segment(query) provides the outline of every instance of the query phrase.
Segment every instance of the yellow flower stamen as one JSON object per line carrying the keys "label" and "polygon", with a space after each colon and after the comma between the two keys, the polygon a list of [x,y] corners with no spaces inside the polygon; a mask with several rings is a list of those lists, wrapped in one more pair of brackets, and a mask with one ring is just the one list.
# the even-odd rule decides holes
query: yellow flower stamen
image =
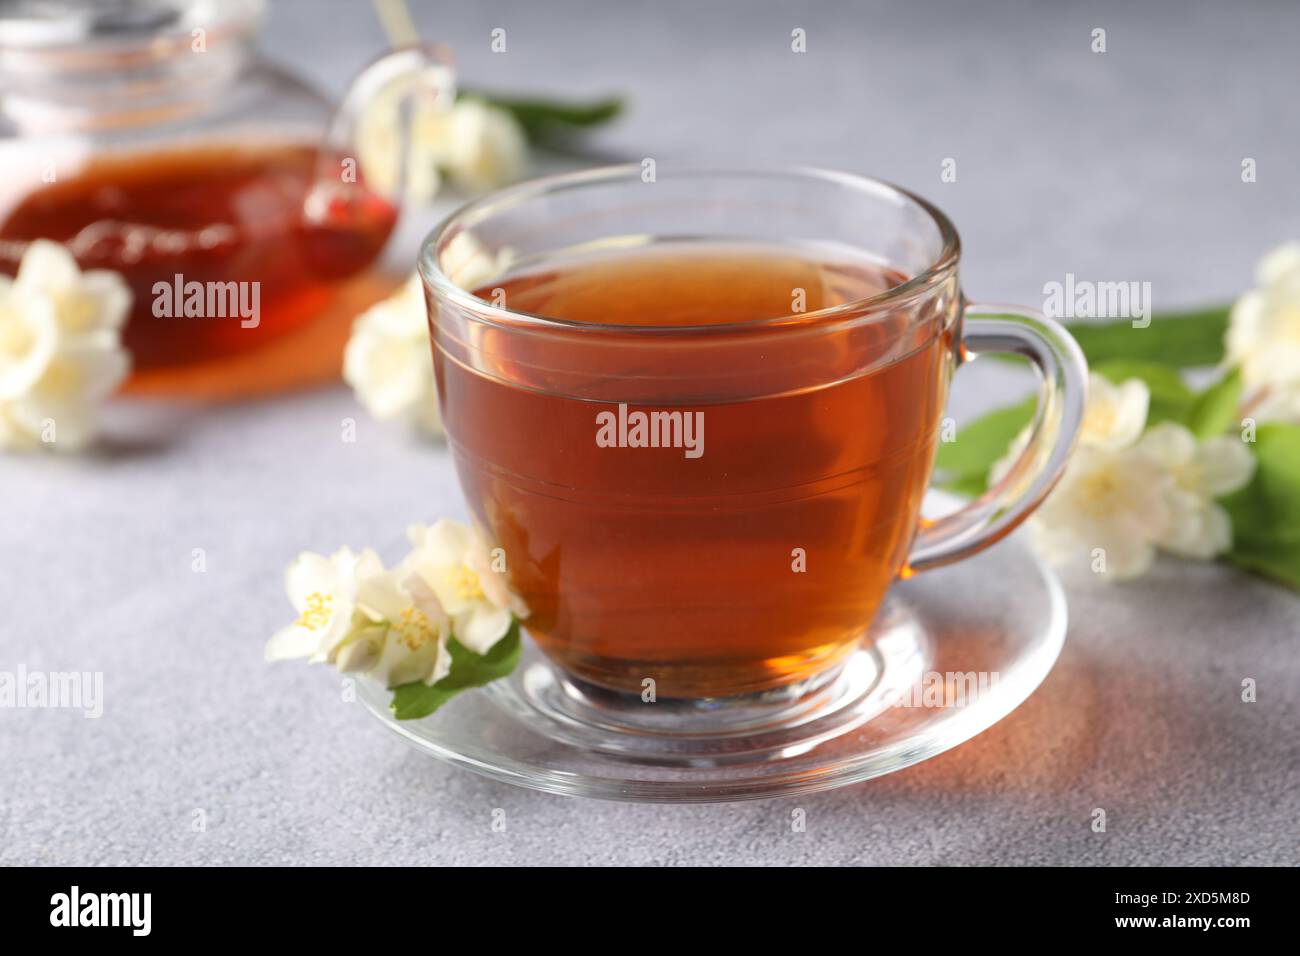
{"label": "yellow flower stamen", "polygon": [[35,337],[25,324],[13,319],[0,322],[0,352],[9,357],[18,358],[26,354],[32,346]]}
{"label": "yellow flower stamen", "polygon": [[1111,403],[1102,405],[1096,405],[1088,409],[1085,418],[1085,432],[1094,438],[1103,438],[1110,434],[1115,425],[1117,417],[1117,407]]}
{"label": "yellow flower stamen", "polygon": [[312,631],[321,630],[328,624],[332,616],[333,596],[316,592],[312,592],[306,596],[306,605],[295,624]]}
{"label": "yellow flower stamen", "polygon": [[55,361],[49,366],[42,380],[42,388],[52,395],[67,396],[75,394],[82,389],[84,376],[76,367],[67,362]]}
{"label": "yellow flower stamen", "polygon": [[437,637],[437,632],[425,614],[416,608],[408,607],[403,610],[400,619],[391,625],[397,640],[411,650],[418,650]]}
{"label": "yellow flower stamen", "polygon": [[479,600],[485,597],[485,593],[482,587],[478,574],[466,565],[462,565],[451,574],[451,582],[458,597],[467,601]]}
{"label": "yellow flower stamen", "polygon": [[1111,511],[1114,506],[1114,499],[1121,489],[1116,477],[1108,471],[1101,471],[1085,476],[1080,484],[1080,506],[1084,512],[1095,517],[1099,517]]}

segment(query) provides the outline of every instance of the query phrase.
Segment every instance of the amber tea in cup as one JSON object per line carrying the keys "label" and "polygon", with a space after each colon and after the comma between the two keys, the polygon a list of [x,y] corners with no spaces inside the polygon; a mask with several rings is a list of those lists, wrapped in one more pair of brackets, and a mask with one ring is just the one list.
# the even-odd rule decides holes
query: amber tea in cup
{"label": "amber tea in cup", "polygon": [[[598,414],[609,411],[617,428],[618,405],[598,397],[539,390],[535,372],[547,349],[539,343],[526,350],[513,378],[494,377],[466,368],[439,350],[436,365],[462,482],[508,555],[516,555],[513,581],[531,610],[529,632],[558,663],[598,684],[635,689],[647,675],[673,696],[733,693],[808,677],[855,646],[906,556],[929,470],[951,359],[951,330],[938,323],[904,355],[894,354],[885,338],[841,333],[805,346],[809,372],[826,374],[852,351],[863,372],[814,389],[792,388],[786,371],[758,362],[733,368],[725,386],[684,395],[643,383],[679,373],[682,356],[672,348],[612,350],[601,371],[627,383],[621,400],[631,413],[672,412],[662,447],[634,447],[635,433],[619,441],[598,442]],[[749,322],[789,313],[800,288],[810,311],[872,296],[900,284],[905,277],[870,264],[822,259],[799,250],[704,247],[688,251],[632,251],[585,258],[498,284],[511,308],[591,326],[691,327]],[[510,366],[510,343],[502,341],[502,364]]]}
{"label": "amber tea in cup", "polygon": [[[892,582],[900,575],[963,556],[1008,532],[1047,491],[1072,437],[1083,372],[1057,327],[1029,314],[964,321],[956,280],[957,238],[942,216],[918,199],[870,180],[799,170],[776,173],[660,172],[657,182],[643,182],[632,168],[541,180],[467,207],[432,236],[421,263],[428,287],[439,397],[455,466],[473,513],[504,550],[511,582],[531,611],[525,627],[541,649],[573,679],[616,691],[695,701],[814,685],[859,647]],[[975,345],[1025,353],[1044,370],[1045,397],[1028,451],[1000,486],[962,512],[918,530],[953,369]]]}

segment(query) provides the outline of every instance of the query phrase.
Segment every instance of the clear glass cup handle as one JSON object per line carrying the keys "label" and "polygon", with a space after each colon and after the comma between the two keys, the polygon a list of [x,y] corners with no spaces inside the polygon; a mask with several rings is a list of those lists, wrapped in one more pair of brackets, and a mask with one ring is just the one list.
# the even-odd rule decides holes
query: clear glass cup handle
{"label": "clear glass cup handle", "polygon": [[960,560],[993,544],[1016,528],[1039,504],[1061,476],[1076,439],[1083,416],[1087,385],[1087,365],[1078,344],[1062,326],[1034,310],[1014,306],[968,305],[964,307],[961,355],[963,363],[987,352],[1014,353],[1026,357],[1039,375],[1040,387],[1037,407],[1021,454],[1003,477],[977,498],[951,515],[921,522],[903,576]]}

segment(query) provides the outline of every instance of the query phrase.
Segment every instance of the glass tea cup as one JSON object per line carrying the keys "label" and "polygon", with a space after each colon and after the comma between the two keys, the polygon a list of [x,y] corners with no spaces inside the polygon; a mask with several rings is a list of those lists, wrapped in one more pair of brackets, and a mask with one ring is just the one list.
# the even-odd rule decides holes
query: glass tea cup
{"label": "glass tea cup", "polygon": [[[970,306],[958,288],[959,239],[947,217],[923,199],[872,178],[805,168],[758,170],[660,166],[653,178],[632,164],[539,179],[472,202],[446,220],[426,241],[421,257],[441,410],[452,454],[471,512],[506,554],[509,579],[531,611],[524,626],[577,692],[636,701],[651,687],[654,697],[744,711],[763,700],[799,698],[826,684],[860,646],[893,581],[972,555],[1008,534],[1032,512],[1061,474],[1082,418],[1087,367],[1066,330],[1030,309]],[[953,370],[984,352],[1018,353],[1040,373],[1039,402],[1020,456],[988,491],[945,518],[921,518]]]}

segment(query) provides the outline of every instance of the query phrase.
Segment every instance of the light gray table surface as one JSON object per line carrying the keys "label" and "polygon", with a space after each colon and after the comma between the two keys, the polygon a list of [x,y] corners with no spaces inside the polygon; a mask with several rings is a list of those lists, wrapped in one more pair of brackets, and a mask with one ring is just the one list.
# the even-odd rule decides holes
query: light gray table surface
{"label": "light gray table surface", "polygon": [[[103,671],[104,715],[96,721],[62,710],[0,710],[0,862],[11,864],[1300,864],[1299,600],[1288,591],[1221,567],[1163,560],[1148,579],[1122,587],[1066,575],[1071,617],[1067,645],[1053,673],[1021,709],[970,742],[907,771],[835,792],[766,802],[680,807],[611,804],[529,793],[442,766],[411,751],[340,694],[330,670],[262,663],[263,640],[289,618],[280,572],[298,550],[373,543],[391,557],[407,522],[464,513],[447,453],[366,418],[343,387],[268,401],[205,408],[118,400],[109,412],[107,445],[92,456],[0,458],[0,669]],[[1300,13],[1291,3],[1095,4],[593,3],[414,3],[423,34],[453,43],[467,80],[494,89],[563,94],[628,93],[630,112],[591,141],[600,155],[809,163],[877,174],[930,196],[955,219],[965,238],[964,285],[971,298],[1041,303],[1043,283],[1070,273],[1099,280],[1150,280],[1158,309],[1226,300],[1250,284],[1254,261],[1280,239],[1300,237],[1296,47]],[[273,2],[263,42],[268,54],[334,91],[383,44],[367,3]],[[952,406],[958,419],[1013,396],[1025,383],[977,367],[960,374]],[[408,261],[429,217],[405,223],[391,256]],[[341,418],[359,419],[356,443],[338,441]],[[489,53],[489,31],[507,29],[508,53]],[[790,53],[790,30],[807,29],[808,53]],[[1242,158],[1258,160],[1258,183],[1240,182]],[[1258,680],[1258,703],[1241,703],[1240,681]],[[1107,29],[1107,53],[1089,51],[1092,28]],[[958,182],[940,183],[940,162],[957,159]],[[1093,808],[1107,809],[1107,832],[1091,832]],[[806,810],[807,832],[791,832],[792,808]],[[207,573],[191,571],[192,548],[207,552]],[[506,832],[491,828],[495,808],[506,810]]]}

